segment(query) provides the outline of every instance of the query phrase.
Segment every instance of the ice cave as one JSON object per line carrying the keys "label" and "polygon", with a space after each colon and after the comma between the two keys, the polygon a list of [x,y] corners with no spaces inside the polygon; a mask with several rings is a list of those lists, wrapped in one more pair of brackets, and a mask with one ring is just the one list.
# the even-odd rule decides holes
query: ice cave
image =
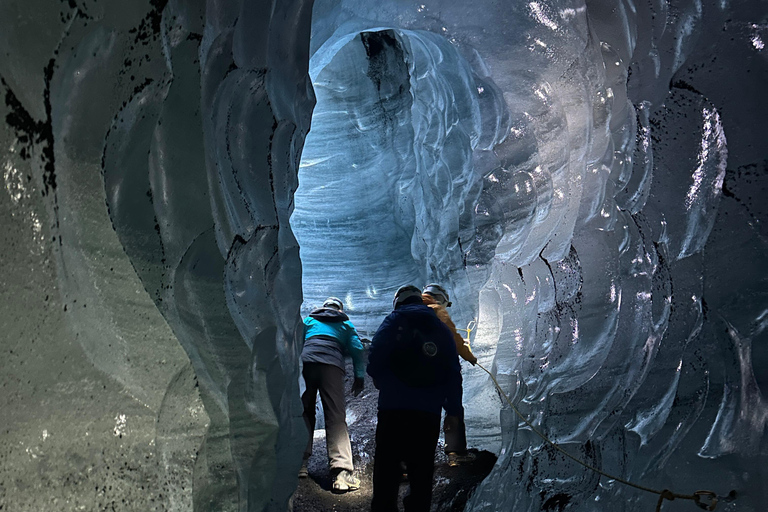
{"label": "ice cave", "polygon": [[[688,494],[703,488],[717,493],[717,511],[761,512],[768,509],[768,205],[768,4],[763,0],[375,0],[67,0],[0,0],[0,83],[2,87],[2,339],[0,363],[0,510],[291,511],[306,430],[301,418],[298,327],[304,314],[329,294],[339,296],[363,336],[372,336],[400,285],[440,282],[452,291],[456,325],[470,325],[473,350],[528,421],[568,451],[607,473],[645,486]],[[658,496],[624,485],[560,456],[515,415],[485,372],[462,368],[469,443],[499,456],[494,468],[469,497],[466,511],[652,511]],[[692,501],[665,501],[663,511],[697,511]]]}

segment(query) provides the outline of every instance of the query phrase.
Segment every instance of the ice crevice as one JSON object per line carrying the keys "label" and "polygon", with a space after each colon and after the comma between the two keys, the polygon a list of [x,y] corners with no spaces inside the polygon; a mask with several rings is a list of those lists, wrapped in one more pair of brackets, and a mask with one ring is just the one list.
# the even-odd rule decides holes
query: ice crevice
{"label": "ice crevice", "polygon": [[[661,488],[744,491],[726,510],[760,511],[765,496],[768,408],[765,253],[766,101],[758,86],[768,75],[763,46],[766,7],[760,2],[554,0],[512,3],[380,0],[248,1],[183,0],[61,4],[33,9],[13,0],[0,6],[3,149],[6,322],[9,330],[6,410],[10,419],[1,454],[25,481],[72,472],[116,482],[110,499],[158,500],[171,510],[287,510],[307,433],[301,417],[297,328],[302,314],[329,295],[340,296],[360,333],[370,337],[390,307],[393,290],[404,284],[442,283],[452,293],[452,316],[460,327],[476,319],[472,349],[530,421],[566,449],[605,471]],[[466,510],[625,510],[641,510],[649,499],[559,457],[504,404],[486,375],[468,365],[463,370],[469,443],[500,455],[496,467],[470,498]],[[115,460],[142,461],[140,473],[155,486],[139,497],[132,479],[94,463],[91,442]],[[0,497],[11,508],[41,508],[48,495],[28,496],[18,487]],[[79,504],[80,491],[60,487],[51,494]],[[42,388],[59,398],[37,400]]]}

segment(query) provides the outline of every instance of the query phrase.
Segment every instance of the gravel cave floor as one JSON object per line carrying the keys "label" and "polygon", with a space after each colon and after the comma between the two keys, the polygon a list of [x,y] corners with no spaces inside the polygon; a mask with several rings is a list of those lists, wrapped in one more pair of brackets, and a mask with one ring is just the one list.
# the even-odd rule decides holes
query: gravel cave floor
{"label": "gravel cave floor", "polygon": [[[308,464],[309,477],[300,479],[293,500],[293,512],[352,512],[369,510],[372,494],[373,456],[375,449],[375,435],[378,392],[367,377],[364,390],[357,398],[347,394],[347,420],[352,447],[356,475],[362,482],[359,490],[342,494],[334,494],[331,490],[332,483],[327,461],[324,430],[316,430],[313,452]],[[436,450],[432,505],[432,512],[445,512],[462,511],[475,488],[490,472],[496,461],[496,455],[487,451],[477,451],[477,458],[473,463],[456,467],[449,467],[443,451],[442,434]],[[348,364],[345,386],[347,390],[352,386],[352,367]],[[408,494],[408,486],[406,481],[400,488],[400,499]]]}

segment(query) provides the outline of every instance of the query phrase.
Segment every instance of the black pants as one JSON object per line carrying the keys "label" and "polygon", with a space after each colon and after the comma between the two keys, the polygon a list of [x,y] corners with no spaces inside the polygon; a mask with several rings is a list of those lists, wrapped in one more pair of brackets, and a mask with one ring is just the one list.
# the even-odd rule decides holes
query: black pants
{"label": "black pants", "polygon": [[[445,440],[445,453],[457,452],[462,455],[466,454],[467,450],[466,431],[464,416],[464,410],[462,405],[460,415],[452,416],[446,415],[444,419],[443,429]],[[463,385],[461,390],[463,402]]]}
{"label": "black pants", "polygon": [[405,512],[429,512],[431,503],[435,451],[440,431],[440,415],[417,411],[395,410],[393,411],[379,411],[376,435],[376,448],[374,462],[372,512],[398,512],[397,501],[402,472],[401,462],[405,464],[410,485],[410,493],[404,500]]}
{"label": "black pants", "polygon": [[457,452],[462,455],[466,454],[467,450],[466,429],[464,419],[464,412],[462,408],[460,416],[452,416],[446,415],[444,419],[443,428],[445,439],[445,453]]}

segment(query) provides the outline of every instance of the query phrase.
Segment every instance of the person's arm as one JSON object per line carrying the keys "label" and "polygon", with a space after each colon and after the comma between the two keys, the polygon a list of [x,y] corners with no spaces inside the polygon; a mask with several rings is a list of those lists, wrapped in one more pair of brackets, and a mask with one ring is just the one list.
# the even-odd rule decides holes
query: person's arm
{"label": "person's arm", "polygon": [[306,340],[306,336],[307,334],[309,317],[303,319],[302,328],[301,346],[303,347]]}
{"label": "person's arm", "polygon": [[356,379],[363,379],[365,375],[364,356],[364,348],[357,332],[353,324],[349,321],[345,321],[344,324],[347,330],[347,350],[353,361],[354,375]]}
{"label": "person's arm", "polygon": [[450,330],[459,356],[474,365],[476,364],[477,359],[472,352],[468,340],[466,340],[458,333],[454,323],[449,314],[445,308],[440,308],[435,311],[442,322],[443,321]]}
{"label": "person's arm", "polygon": [[477,364],[477,357],[473,354],[468,340],[463,338],[457,333],[455,337],[454,337],[456,344],[459,356],[473,365]]}
{"label": "person's arm", "polygon": [[449,374],[446,384],[446,398],[445,407],[446,415],[453,416],[459,416],[462,412],[462,383],[461,367],[457,355],[455,344],[446,337],[446,349],[450,354],[449,358],[450,362],[448,370]]}
{"label": "person's arm", "polygon": [[390,316],[387,316],[384,320],[377,331],[374,335],[369,350],[367,372],[372,379],[375,387],[379,388],[379,381],[386,371],[389,355],[390,345],[387,341],[390,335],[392,324]]}

